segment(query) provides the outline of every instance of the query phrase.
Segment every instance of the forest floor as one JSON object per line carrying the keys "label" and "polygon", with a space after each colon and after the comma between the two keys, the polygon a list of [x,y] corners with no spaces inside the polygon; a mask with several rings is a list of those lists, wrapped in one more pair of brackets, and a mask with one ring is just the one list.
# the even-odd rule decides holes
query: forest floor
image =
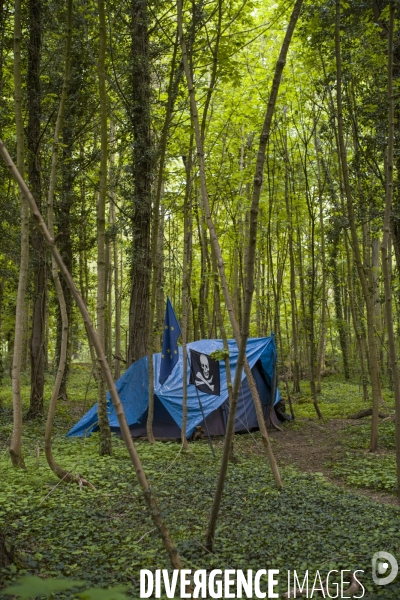
{"label": "forest floor", "polygon": [[[395,506],[399,503],[397,495],[377,489],[374,485],[374,481],[370,481],[371,488],[357,486],[357,476],[354,472],[353,485],[346,484],[346,478],[339,476],[338,465],[345,463],[349,456],[356,456],[362,453],[368,461],[369,451],[365,444],[371,425],[370,419],[357,420],[343,419],[331,419],[321,423],[305,418],[300,418],[295,425],[284,425],[281,432],[274,430],[270,431],[270,436],[279,466],[291,464],[306,472],[321,472],[329,480],[335,484],[364,495],[377,501]],[[391,457],[395,453],[387,449],[379,449],[378,456]],[[355,449],[354,444],[361,437],[362,441],[361,448]]]}
{"label": "forest floor", "polygon": [[[191,452],[183,452],[176,442],[158,442],[153,447],[143,440],[137,441],[138,452],[179,551],[188,568],[280,569],[282,593],[288,569],[306,570],[363,569],[367,598],[399,599],[400,582],[396,580],[388,586],[373,586],[371,574],[371,556],[375,551],[385,550],[400,557],[399,539],[400,513],[395,493],[397,488],[394,449],[394,422],[390,419],[380,421],[380,451],[374,455],[368,452],[370,419],[350,420],[348,416],[365,407],[357,384],[334,377],[324,379],[320,403],[324,419],[317,420],[305,381],[302,394],[294,399],[295,421],[283,424],[282,431],[269,432],[285,486],[279,493],[275,487],[258,432],[235,436],[235,453],[240,462],[229,469],[212,555],[204,551],[204,537],[216,483],[223,438],[213,438],[217,459],[213,459],[206,439],[191,443]],[[15,564],[0,570],[0,599],[11,598],[1,592],[6,585],[22,576],[59,577],[86,581],[85,587],[119,585],[120,598],[138,598],[138,573],[140,568],[156,569],[168,566],[163,548],[148,514],[122,440],[113,439],[113,457],[98,457],[98,433],[85,440],[65,438],[65,433],[96,400],[96,387],[86,368],[77,365],[70,380],[68,401],[59,401],[55,422],[53,446],[56,459],[64,467],[80,473],[94,484],[95,491],[61,484],[48,469],[43,453],[44,420],[24,422],[23,447],[27,468],[25,472],[12,470],[7,451],[12,427],[11,389],[7,380],[0,390],[0,525],[17,548]],[[385,413],[393,414],[393,394],[384,389]],[[55,594],[57,598],[77,598],[78,589]],[[28,378],[22,392],[26,407],[29,396]],[[48,376],[46,398],[50,396],[52,377]],[[85,597],[95,600],[102,597],[98,591]]]}

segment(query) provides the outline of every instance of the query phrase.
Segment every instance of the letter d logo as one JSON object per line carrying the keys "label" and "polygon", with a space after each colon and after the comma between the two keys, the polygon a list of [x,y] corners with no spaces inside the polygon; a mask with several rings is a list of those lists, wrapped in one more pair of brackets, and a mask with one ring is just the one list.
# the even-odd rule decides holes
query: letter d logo
{"label": "letter d logo", "polygon": [[[386,585],[391,583],[396,577],[398,573],[398,565],[397,561],[393,555],[385,551],[381,551],[374,554],[372,558],[372,577],[375,584],[380,585]],[[379,577],[385,574],[388,570],[390,565],[392,571],[384,577]]]}

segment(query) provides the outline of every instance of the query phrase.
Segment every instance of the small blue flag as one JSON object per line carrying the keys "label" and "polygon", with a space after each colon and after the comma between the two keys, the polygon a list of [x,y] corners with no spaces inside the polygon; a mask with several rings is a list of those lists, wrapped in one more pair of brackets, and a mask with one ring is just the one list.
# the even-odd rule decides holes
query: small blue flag
{"label": "small blue flag", "polygon": [[179,354],[177,343],[181,330],[169,298],[167,298],[166,309],[164,323],[163,339],[161,355],[161,364],[159,376],[159,382],[162,386],[168,378],[177,362],[178,362]]}

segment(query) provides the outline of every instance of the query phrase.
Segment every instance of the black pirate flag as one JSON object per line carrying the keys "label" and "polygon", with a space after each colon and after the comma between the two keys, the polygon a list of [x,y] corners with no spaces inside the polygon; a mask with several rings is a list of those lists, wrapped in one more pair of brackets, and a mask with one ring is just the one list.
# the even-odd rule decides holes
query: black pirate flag
{"label": "black pirate flag", "polygon": [[209,394],[219,396],[220,394],[220,375],[219,362],[208,355],[192,350],[190,350],[191,356],[191,362],[190,383],[195,385],[199,391]]}

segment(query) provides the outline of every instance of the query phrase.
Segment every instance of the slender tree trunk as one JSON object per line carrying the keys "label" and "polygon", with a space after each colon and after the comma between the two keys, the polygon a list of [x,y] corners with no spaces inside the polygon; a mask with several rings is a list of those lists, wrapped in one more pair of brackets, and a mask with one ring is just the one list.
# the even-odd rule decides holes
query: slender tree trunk
{"label": "slender tree trunk", "polygon": [[[361,381],[363,389],[363,397],[364,401],[368,401],[368,379],[365,367],[364,347],[361,330],[359,323],[359,319],[357,303],[357,296],[353,281],[352,272],[353,271],[350,256],[350,250],[348,246],[347,235],[344,236],[345,243],[347,266],[347,278],[349,295],[352,318],[353,326],[358,348],[361,371]],[[357,277],[356,272],[355,275]]]}
{"label": "slender tree trunk", "polygon": [[307,160],[308,156],[307,145],[305,147],[304,168],[304,172],[306,187],[306,195],[307,205],[311,226],[311,242],[310,244],[311,264],[308,270],[309,282],[309,291],[308,312],[305,316],[305,320],[306,330],[308,334],[309,342],[310,387],[315,410],[319,418],[323,418],[319,407],[317,395],[316,374],[316,360],[315,327],[315,295],[316,279],[315,256],[315,222],[316,218],[314,213],[314,209],[308,182]]}
{"label": "slender tree trunk", "polygon": [[153,218],[151,254],[151,285],[150,312],[148,322],[149,329],[148,334],[148,346],[147,350],[149,379],[148,398],[148,417],[146,426],[148,442],[155,443],[152,427],[154,412],[154,375],[153,362],[154,340],[154,319],[156,308],[158,275],[160,266],[157,259],[158,253],[159,233],[160,211],[160,204],[163,191],[163,179],[168,135],[172,114],[174,104],[178,90],[178,86],[181,76],[181,68],[176,74],[176,58],[178,46],[178,37],[176,33],[176,37],[171,65],[165,116],[159,149],[160,159],[158,173],[156,194],[153,212]]}
{"label": "slender tree trunk", "polygon": [[203,143],[201,134],[195,94],[188,59],[185,40],[183,34],[182,0],[178,0],[178,24],[184,68],[190,99],[192,118],[195,134],[203,205],[213,247],[217,260],[218,268],[226,304],[239,351],[232,396],[232,404],[228,419],[223,455],[218,483],[207,531],[206,544],[209,550],[212,547],[226,473],[234,430],[234,423],[243,366],[245,366],[246,377],[252,393],[263,442],[266,447],[271,466],[277,486],[281,488],[282,484],[278,468],[271,448],[260,401],[252,374],[245,355],[247,342],[254,282],[254,268],[256,241],[258,206],[262,183],[266,147],[269,137],[272,118],[287,52],[303,0],[297,0],[280,53],[276,68],[266,115],[260,140],[256,171],[254,179],[248,252],[248,259],[246,267],[246,300],[241,334],[240,333],[227,283],[222,253],[211,216],[206,182]]}
{"label": "slender tree trunk", "polygon": [[[114,377],[117,381],[121,374],[120,368],[121,364],[121,296],[119,282],[119,264],[118,241],[114,202],[115,200],[114,186],[115,172],[115,157],[113,152],[110,158],[110,171],[112,182],[112,187],[110,191],[110,204],[109,208],[110,220],[110,225],[113,233],[110,250],[112,254],[111,260],[113,265],[114,285],[114,308],[115,312],[114,329],[115,333],[114,354]],[[114,140],[115,132],[114,123],[111,123],[111,136]],[[111,323],[111,315],[109,317]]]}
{"label": "slender tree trunk", "polygon": [[373,308],[374,314],[374,324],[376,336],[376,343],[379,349],[378,351],[380,368],[381,372],[384,373],[384,359],[383,355],[384,349],[383,343],[384,331],[382,321],[379,284],[379,273],[380,269],[379,258],[379,240],[377,237],[373,237],[371,241],[371,263],[370,278]]}
{"label": "slender tree trunk", "polygon": [[[93,486],[79,476],[74,475],[60,466],[55,459],[52,450],[52,443],[51,439],[53,423],[56,407],[56,402],[59,397],[60,388],[63,380],[65,367],[67,362],[68,330],[69,325],[68,320],[67,308],[63,290],[58,273],[57,263],[52,255],[52,275],[59,303],[62,326],[62,332],[58,367],[48,411],[45,433],[45,453],[47,461],[51,469],[58,477],[66,482],[73,482]],[[67,30],[66,51],[64,80],[54,134],[51,169],[47,203],[48,227],[50,236],[54,238],[54,195],[56,184],[60,132],[63,125],[64,112],[67,95],[70,73],[71,46],[72,34],[72,0],[68,0],[67,9]]]}
{"label": "slender tree trunk", "polygon": [[348,342],[347,327],[343,312],[341,288],[341,279],[338,266],[340,233],[340,227],[339,223],[334,223],[331,236],[332,244],[330,259],[334,300],[336,322],[336,326],[339,334],[339,339],[343,362],[343,367],[345,378],[349,380],[350,376],[348,348]]}
{"label": "slender tree trunk", "polygon": [[200,337],[202,339],[207,339],[206,322],[207,305],[208,291],[207,252],[207,244],[208,240],[204,230],[204,219],[203,215],[199,209],[199,205],[196,206],[196,213],[197,229],[200,248],[200,280],[198,306],[198,322]]}
{"label": "slender tree trunk", "polygon": [[[317,168],[318,192],[319,220],[320,229],[321,257],[321,269],[322,273],[321,290],[321,317],[320,336],[317,359],[317,369],[316,378],[317,392],[321,393],[321,374],[323,363],[323,358],[325,353],[326,333],[326,265],[325,242],[325,231],[323,213],[323,187],[321,177],[321,171],[319,153],[320,155],[319,141],[317,138],[317,125],[314,113],[314,143]],[[315,105],[313,108],[315,112]]]}
{"label": "slender tree trunk", "polygon": [[[298,338],[298,330],[296,317],[297,313],[296,300],[296,286],[295,263],[293,244],[293,228],[292,213],[290,205],[289,190],[289,176],[288,157],[286,143],[285,144],[285,152],[286,156],[285,169],[285,193],[286,215],[288,226],[288,241],[289,251],[290,273],[290,288],[291,310],[292,339],[293,349],[293,391],[296,395],[301,392],[300,385],[300,368],[299,361]],[[285,133],[285,141],[287,137]]]}
{"label": "slender tree trunk", "polygon": [[191,275],[190,266],[190,256],[192,229],[191,208],[191,179],[193,146],[193,134],[191,134],[188,155],[184,160],[184,164],[186,173],[186,183],[184,205],[183,209],[184,213],[184,227],[183,240],[184,248],[182,272],[182,350],[183,374],[182,422],[181,439],[184,449],[190,449],[186,438],[187,416],[187,386],[188,364],[187,346],[188,336],[189,291]]}
{"label": "slender tree trunk", "polygon": [[[70,106],[68,111],[68,118],[62,131],[62,162],[61,167],[62,185],[59,200],[55,206],[57,230],[60,235],[59,246],[64,261],[69,271],[72,272],[73,262],[73,258],[71,216],[71,211],[74,199],[74,178],[73,155],[74,129],[74,122],[75,102],[72,107]],[[62,279],[60,279],[65,303],[66,314],[68,321],[69,330],[65,368],[58,396],[64,400],[68,400],[67,389],[67,382],[68,378],[71,352],[70,334],[72,330],[72,298],[69,290]],[[64,326],[63,319],[60,311],[58,311],[57,326],[56,353],[56,358],[60,363]],[[73,81],[69,86],[67,92],[67,99],[70,95],[74,97],[77,90],[77,82]]]}
{"label": "slender tree trunk", "polygon": [[348,170],[346,149],[344,139],[343,119],[342,108],[342,75],[340,33],[340,0],[336,0],[336,23],[335,30],[337,97],[338,129],[338,136],[340,155],[340,159],[350,228],[354,255],[361,284],[366,307],[368,334],[369,358],[369,362],[372,390],[372,422],[370,448],[371,452],[375,452],[378,447],[378,418],[379,404],[381,396],[378,359],[374,330],[374,323],[373,308],[371,298],[368,287],[368,283],[362,262],[359,245],[355,220],[352,192],[350,185]]}
{"label": "slender tree trunk", "polygon": [[[11,373],[13,401],[13,431],[10,446],[10,455],[13,466],[25,468],[24,462],[21,452],[22,426],[22,403],[20,378],[21,372],[21,361],[24,337],[25,297],[28,273],[29,255],[29,213],[28,206],[20,189],[19,194],[21,213],[21,247],[19,277],[16,306],[13,360]],[[20,175],[24,178],[24,135],[22,109],[21,61],[21,0],[16,0],[14,14],[14,90],[17,148],[17,165]]]}
{"label": "slender tree trunk", "polygon": [[[80,281],[80,292],[84,301],[86,306],[88,306],[89,280],[88,273],[88,261],[87,254],[88,246],[86,220],[86,189],[85,180],[83,180],[80,187],[81,197],[81,214],[83,225],[82,230],[82,244],[83,248],[81,254],[81,265],[80,270],[81,274]],[[89,335],[87,333],[87,338],[89,347],[89,351],[91,359],[93,376],[96,381],[98,381],[98,370],[99,370],[93,345]],[[84,154],[84,148],[81,144],[80,153],[81,160],[83,160]]]}
{"label": "slender tree trunk", "polygon": [[[105,81],[105,63],[106,41],[105,6],[104,0],[98,0],[99,26],[99,44],[98,73],[100,104],[101,138],[100,177],[97,212],[97,332],[103,350],[105,350],[105,307],[106,303],[105,292],[106,283],[105,252],[105,213],[107,190],[107,162],[108,140],[107,99]],[[103,374],[99,371],[98,382],[98,417],[100,432],[100,455],[111,455],[112,451],[111,433],[107,413],[106,387]]]}
{"label": "slender tree trunk", "polygon": [[[113,283],[112,270],[113,272],[112,261],[112,241],[110,237],[106,235],[105,244],[105,351],[109,364],[112,365],[113,355],[112,322],[112,303]],[[110,210],[108,213],[108,223],[110,227]]]}
{"label": "slender tree trunk", "polygon": [[[28,124],[27,128],[28,154],[28,176],[33,193],[41,208],[42,200],[42,191],[40,153],[41,123],[41,84],[40,80],[41,70],[42,20],[42,9],[41,0],[29,0],[29,29],[27,85],[29,90],[28,97]],[[31,241],[32,245],[32,257],[34,268],[34,297],[31,338],[30,343],[31,373],[31,386],[30,403],[27,418],[43,417],[44,373],[45,317],[46,295],[46,265],[45,248],[40,232],[33,228]]]}
{"label": "slender tree trunk", "polygon": [[384,281],[386,317],[389,342],[390,363],[392,374],[395,400],[396,414],[395,426],[397,478],[398,488],[398,494],[400,499],[400,378],[393,320],[391,280],[390,265],[389,265],[391,249],[389,241],[390,239],[390,219],[392,207],[393,195],[393,169],[394,147],[394,100],[393,77],[393,42],[394,32],[395,2],[390,0],[390,12],[388,46],[388,138],[387,161],[386,194],[386,201],[383,228],[383,238],[381,248],[382,266]]}
{"label": "slender tree trunk", "polygon": [[0,153],[27,201],[36,224],[51,252],[54,257],[60,271],[67,283],[78,308],[86,325],[86,329],[90,336],[105,380],[109,389],[123,438],[125,443],[140,486],[142,490],[150,515],[159,533],[170,559],[172,568],[180,570],[183,566],[168,529],[165,524],[152,491],[149,485],[130,433],[123,407],[117,392],[110,368],[107,362],[101,342],[94,328],[85,304],[70,274],[64,264],[53,238],[51,237],[34,199],[8,153],[2,140],[0,138]]}
{"label": "slender tree trunk", "polygon": [[161,197],[160,212],[159,237],[158,246],[158,253],[157,257],[158,267],[157,292],[156,301],[156,312],[157,316],[156,323],[156,329],[157,333],[155,343],[155,351],[160,353],[162,342],[163,326],[165,306],[164,287],[165,278],[164,275],[164,230],[165,208]]}

